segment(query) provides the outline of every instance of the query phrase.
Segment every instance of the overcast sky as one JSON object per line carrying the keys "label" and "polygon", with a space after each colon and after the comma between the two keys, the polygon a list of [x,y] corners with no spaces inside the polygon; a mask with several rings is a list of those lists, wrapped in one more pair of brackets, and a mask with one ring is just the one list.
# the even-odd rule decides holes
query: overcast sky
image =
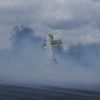
{"label": "overcast sky", "polygon": [[48,33],[57,33],[61,35],[63,39],[65,44],[70,43],[79,43],[77,42],[89,43],[100,42],[100,0],[0,0],[0,48],[5,48],[10,46],[10,42],[9,39],[12,27],[16,25],[23,25],[28,26],[34,29],[35,33],[39,35],[44,35],[44,36]]}

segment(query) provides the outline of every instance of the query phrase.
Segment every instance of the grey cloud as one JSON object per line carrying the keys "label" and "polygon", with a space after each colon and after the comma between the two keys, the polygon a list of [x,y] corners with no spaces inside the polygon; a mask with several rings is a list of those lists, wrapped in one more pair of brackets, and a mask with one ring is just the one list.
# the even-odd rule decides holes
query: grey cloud
{"label": "grey cloud", "polygon": [[90,1],[96,2],[100,2],[100,0],[92,0]]}
{"label": "grey cloud", "polygon": [[[92,5],[90,4],[88,5],[87,3],[82,0],[83,4],[78,0],[73,1],[75,2],[69,1],[67,0],[67,4],[65,1],[65,0],[62,1],[58,0],[50,0],[52,1],[46,0],[33,0],[35,1],[31,0],[26,1],[22,0],[16,0],[12,1],[6,0],[5,4],[4,1],[1,0],[1,7],[0,11],[1,19],[0,19],[3,25],[4,23],[7,24],[8,22],[9,26],[11,24],[15,24],[19,23],[24,24],[31,24],[42,23],[40,24],[45,25],[49,23],[49,22],[52,23],[54,22],[54,26],[57,27],[59,26],[59,28],[61,25],[61,28],[65,26],[66,28],[66,24],[64,23],[68,22],[69,26],[69,28],[74,28],[80,26],[81,23],[84,24],[83,20],[86,24],[87,23],[86,18],[89,15],[86,13],[90,13],[90,11],[88,11],[88,8],[90,9],[91,7],[92,6],[88,7],[86,6]],[[73,19],[71,21],[69,18],[67,22],[65,17],[76,17]],[[62,2],[65,2],[65,4],[62,4]],[[87,9],[83,8],[81,7],[85,7],[87,8]],[[68,3],[70,5],[67,7]],[[61,22],[61,24],[60,26],[59,23]],[[56,26],[55,25],[59,24],[58,25],[58,26]],[[79,20],[77,18],[78,16]],[[65,5],[66,3],[67,5]],[[94,10],[96,10],[95,8]],[[70,14],[71,12],[71,16]],[[81,21],[82,19],[83,21]],[[63,22],[64,24],[62,24]]]}
{"label": "grey cloud", "polygon": [[49,26],[49,27],[53,29],[57,29],[66,30],[73,29],[77,28],[82,27],[89,24],[90,22],[90,21],[76,20],[62,20],[64,21],[55,22],[47,25]]}
{"label": "grey cloud", "polygon": [[[75,0],[74,3],[70,2],[68,3],[72,6],[67,7],[69,8],[65,7],[64,8],[64,15],[68,16],[66,13],[67,13],[68,9],[70,11],[71,15],[69,19],[59,18],[59,16],[56,16],[56,18],[51,20],[46,21],[46,22],[45,24],[52,29],[66,30],[70,30],[79,28],[89,26],[89,25],[92,26],[94,25],[94,27],[99,28],[100,28],[100,20],[99,22],[100,16],[99,11],[98,7],[99,9],[99,4],[97,5],[98,4],[94,4],[88,1],[83,0],[81,1]],[[61,13],[63,10],[62,8]],[[60,19],[57,19],[58,18]]]}
{"label": "grey cloud", "polygon": [[57,21],[56,23],[56,21],[49,23],[45,24],[52,29],[66,30],[70,30],[80,28],[87,26],[90,26],[88,25],[95,27],[96,28],[100,28],[100,23],[99,18],[96,19],[91,19],[93,20],[87,19],[89,20],[82,20],[84,19],[80,20],[81,19],[77,20],[79,19],[71,20],[67,20]]}

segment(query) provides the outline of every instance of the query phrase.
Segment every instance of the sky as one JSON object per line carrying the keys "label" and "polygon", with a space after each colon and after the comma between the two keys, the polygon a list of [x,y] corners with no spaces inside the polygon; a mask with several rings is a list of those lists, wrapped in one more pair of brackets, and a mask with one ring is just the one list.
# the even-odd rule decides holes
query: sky
{"label": "sky", "polygon": [[[11,38],[12,30],[14,26],[25,25],[23,26],[31,28],[34,30],[34,34],[40,36],[44,37],[49,33],[54,33],[61,37],[63,41],[63,46],[66,48],[69,44],[77,44],[77,43],[88,44],[100,43],[100,0],[0,0],[0,56],[0,79],[2,83],[2,79],[6,83],[9,81],[16,82],[21,83],[19,82],[26,83],[31,83],[32,84],[33,82],[53,84],[54,85],[65,85],[69,83],[78,84],[77,86],[79,86],[79,84],[94,85],[100,84],[100,60],[99,62],[100,56],[100,45],[78,45],[79,47],[80,48],[76,48],[72,45],[72,49],[71,50],[70,48],[68,52],[62,50],[58,52],[56,52],[56,57],[58,62],[57,65],[52,64],[51,59],[49,56],[48,52],[49,50],[48,49],[45,53],[45,50],[40,48],[40,46],[37,42],[41,43],[40,42],[40,38],[36,37],[33,39],[37,40],[37,41],[32,42],[34,41],[28,43],[27,39],[24,40],[26,48],[19,48],[22,50],[16,51],[19,49],[14,49],[14,48],[10,50],[4,48],[11,48],[12,42],[10,38]],[[33,48],[30,43],[33,43],[35,47]]]}
{"label": "sky", "polygon": [[100,0],[26,0],[0,0],[0,48],[7,48],[11,47],[11,43],[10,38],[12,30],[12,28],[16,25],[22,25],[30,27],[34,30],[37,35],[44,36],[49,33],[56,33],[60,35],[66,45],[70,43],[99,43],[100,41],[100,11]]}

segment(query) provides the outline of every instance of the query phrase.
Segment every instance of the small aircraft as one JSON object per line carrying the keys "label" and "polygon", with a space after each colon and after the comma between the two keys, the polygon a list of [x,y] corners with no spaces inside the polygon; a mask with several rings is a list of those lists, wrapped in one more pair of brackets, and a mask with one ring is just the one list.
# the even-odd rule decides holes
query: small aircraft
{"label": "small aircraft", "polygon": [[54,63],[58,63],[57,62],[55,55],[55,49],[61,47],[63,43],[62,40],[63,39],[56,38],[58,39],[54,38],[54,35],[52,34],[48,34],[47,39],[44,39],[44,40],[41,46],[43,48],[48,48],[48,50],[49,50],[51,54],[52,60]]}

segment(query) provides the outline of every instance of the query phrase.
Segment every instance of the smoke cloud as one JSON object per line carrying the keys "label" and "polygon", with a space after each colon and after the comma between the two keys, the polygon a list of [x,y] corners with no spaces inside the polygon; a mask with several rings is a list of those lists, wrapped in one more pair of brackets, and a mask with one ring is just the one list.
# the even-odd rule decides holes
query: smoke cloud
{"label": "smoke cloud", "polygon": [[44,85],[54,86],[67,87],[75,87],[79,88],[83,86],[83,88],[86,88],[87,87],[91,89],[95,87],[95,88],[99,88],[100,82],[99,73],[100,75],[100,60],[99,62],[100,56],[100,44],[75,44],[76,45],[72,44],[66,48],[68,49],[64,51],[63,47],[57,49],[56,52],[57,64],[52,63],[51,59],[49,59],[49,55],[47,50],[41,48],[41,44],[43,40],[43,38],[35,35],[35,34],[34,30],[28,27],[21,26],[17,26],[13,28],[13,31],[11,35],[12,47],[12,49],[8,49],[0,50],[0,82],[2,83],[11,84],[15,84],[20,85],[22,84],[30,86],[31,84],[31,86],[35,84]]}

